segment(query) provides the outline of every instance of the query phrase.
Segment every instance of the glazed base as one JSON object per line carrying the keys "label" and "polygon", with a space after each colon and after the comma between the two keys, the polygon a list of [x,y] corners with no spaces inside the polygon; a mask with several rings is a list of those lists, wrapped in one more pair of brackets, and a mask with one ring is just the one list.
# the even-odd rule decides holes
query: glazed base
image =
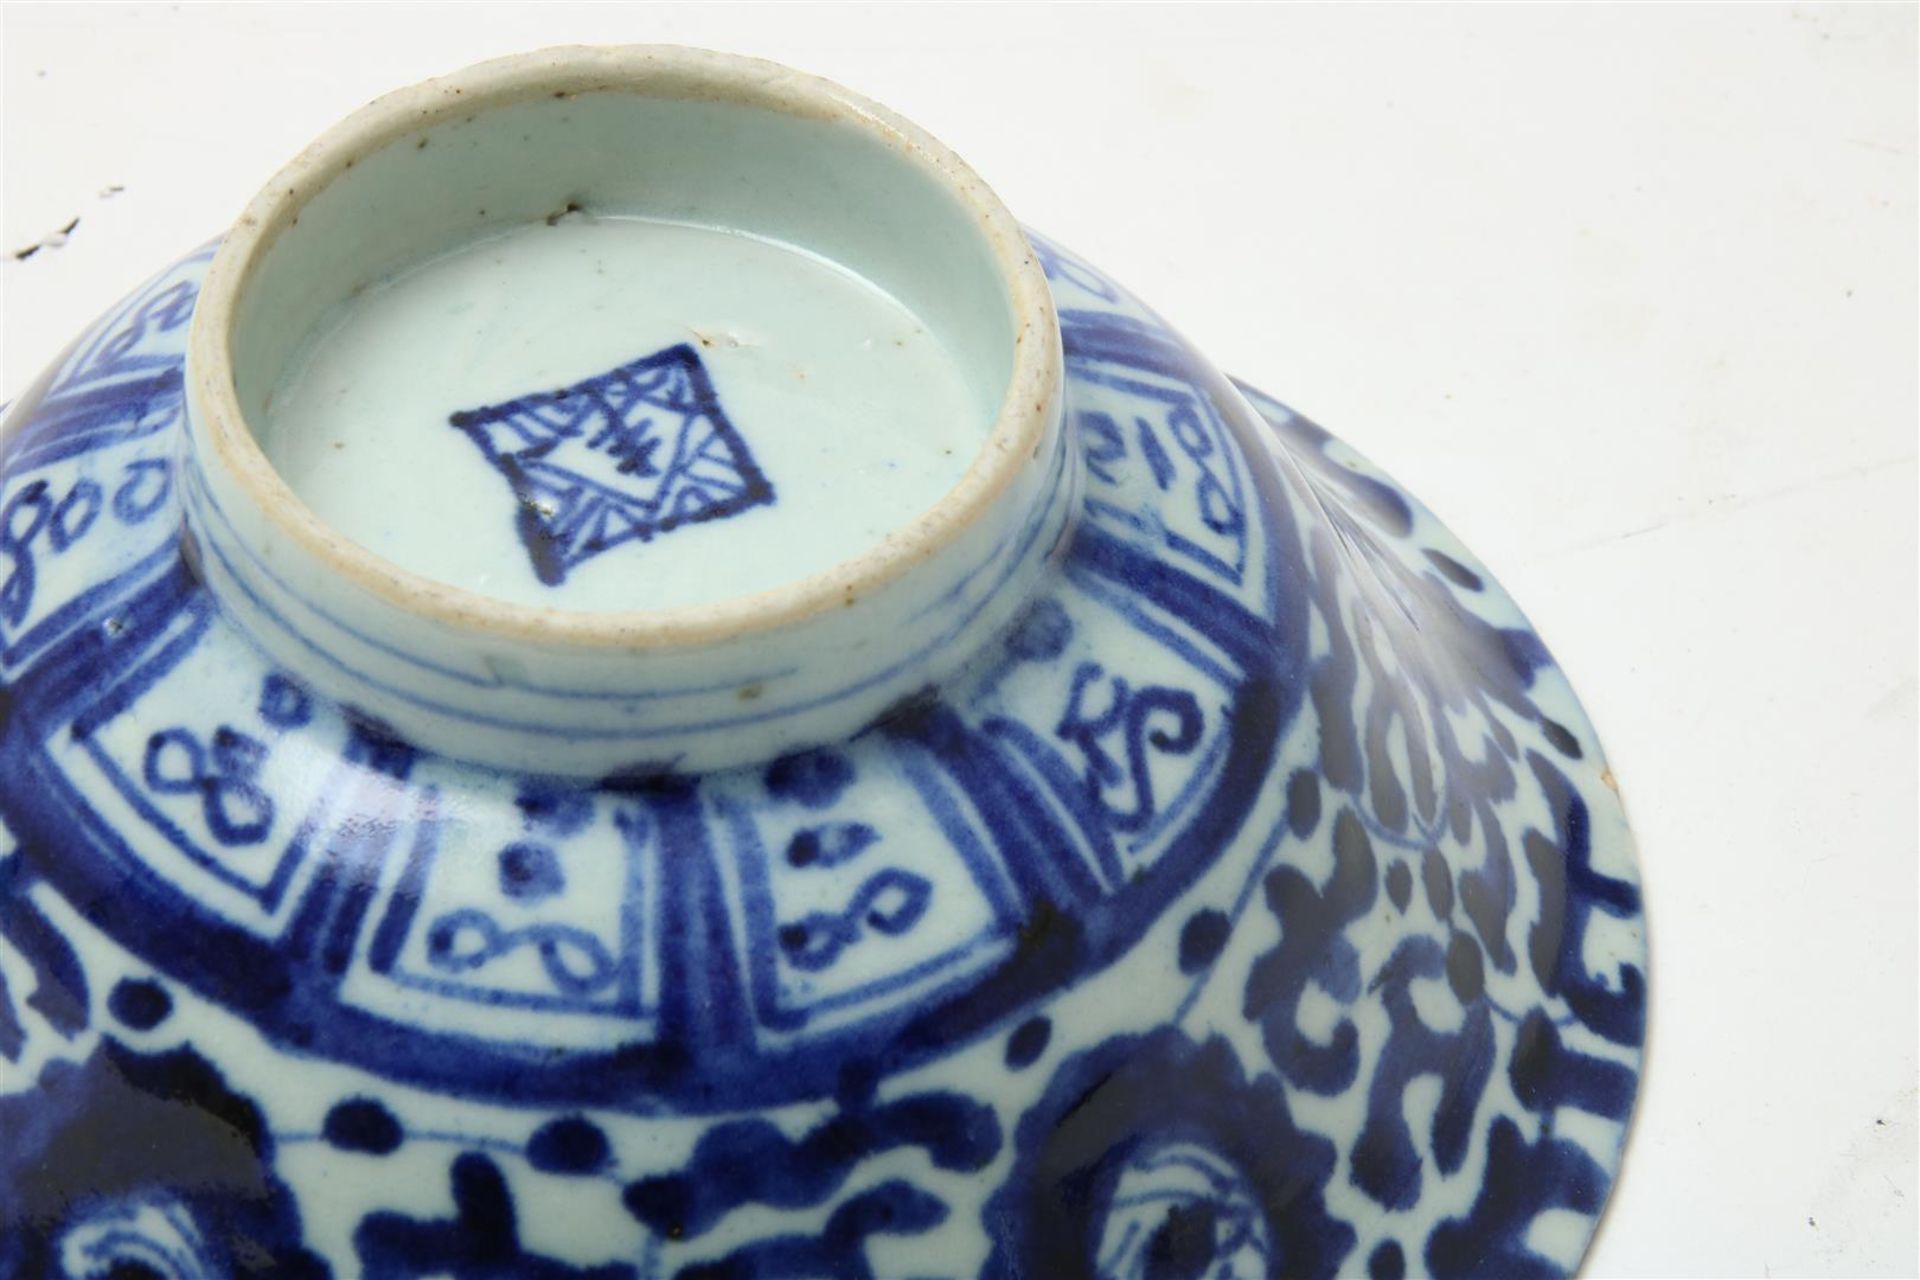
{"label": "glazed base", "polygon": [[[846,561],[934,504],[961,477],[992,421],[953,355],[921,319],[869,281],[796,247],[707,227],[572,213],[476,242],[361,292],[335,309],[281,376],[259,436],[271,463],[319,517],[368,549],[429,578],[513,602],[595,610],[665,609],[760,591]],[[730,431],[714,447],[707,478],[734,510],[651,534],[643,554],[585,555],[567,567],[563,592],[539,578],[522,546],[512,487],[476,437],[453,424],[461,413],[516,403],[524,420],[561,423],[584,411],[586,441],[607,440],[560,463],[560,470],[615,491],[630,476],[642,482],[674,465],[676,450],[698,447],[669,404],[606,404],[606,373],[666,353],[697,367]],[[610,439],[622,428],[645,433],[628,469],[606,464]],[[497,453],[526,443],[522,422],[496,420]],[[565,523],[563,487],[555,486],[542,513],[555,528]],[[754,474],[765,486],[746,494]]]}

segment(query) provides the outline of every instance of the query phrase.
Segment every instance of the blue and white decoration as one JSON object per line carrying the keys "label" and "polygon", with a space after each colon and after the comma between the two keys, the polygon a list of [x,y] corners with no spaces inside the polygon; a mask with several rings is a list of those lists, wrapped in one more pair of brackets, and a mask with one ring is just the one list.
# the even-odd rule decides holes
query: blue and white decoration
{"label": "blue and white decoration", "polygon": [[623,543],[648,541],[683,525],[725,518],[773,500],[773,490],[722,409],[700,357],[690,344],[678,344],[567,388],[452,415],[451,425],[465,432],[510,486],[517,530],[537,577],[551,586],[563,581],[568,570]]}
{"label": "blue and white decoration", "polygon": [[[182,349],[208,249],[171,268],[89,334],[8,412],[0,452],[0,1276],[41,1277],[523,1277],[529,1280],[1074,1280],[1251,1280],[1260,1276],[1561,1275],[1578,1264],[1617,1167],[1639,1074],[1647,995],[1644,933],[1629,834],[1597,745],[1563,678],[1509,599],[1429,514],[1350,450],[1271,399],[1221,380],[1154,316],[1083,262],[1040,243],[1064,330],[1078,515],[1055,574],[961,676],[902,702],[853,739],[701,776],[642,766],[595,779],[513,776],[433,755],[267,659],[211,597],[182,517]],[[770,490],[689,350],[675,349],[571,390],[607,418],[596,430],[556,391],[455,417],[523,504],[524,540],[540,574],[769,499]],[[632,431],[613,395],[652,401],[662,436]]]}

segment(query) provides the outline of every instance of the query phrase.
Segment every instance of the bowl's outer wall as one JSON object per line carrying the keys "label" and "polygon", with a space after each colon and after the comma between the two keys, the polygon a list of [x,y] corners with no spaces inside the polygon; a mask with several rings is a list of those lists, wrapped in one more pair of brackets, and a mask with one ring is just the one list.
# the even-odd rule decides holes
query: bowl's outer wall
{"label": "bowl's outer wall", "polygon": [[8,412],[0,445],[0,1276],[99,1274],[136,1259],[163,1275],[960,1276],[1554,1275],[1577,1265],[1617,1169],[1638,1079],[1645,1022],[1645,941],[1631,842],[1597,742],[1557,667],[1485,570],[1387,477],[1281,404],[1226,382],[1112,281],[1038,240],[1061,310],[1082,509],[1057,573],[958,681],[907,703],[852,741],[717,775],[637,769],[592,785],[494,773],[429,756],[270,664],[211,602],[181,528],[181,351],[207,249],[181,261],[106,318]]}

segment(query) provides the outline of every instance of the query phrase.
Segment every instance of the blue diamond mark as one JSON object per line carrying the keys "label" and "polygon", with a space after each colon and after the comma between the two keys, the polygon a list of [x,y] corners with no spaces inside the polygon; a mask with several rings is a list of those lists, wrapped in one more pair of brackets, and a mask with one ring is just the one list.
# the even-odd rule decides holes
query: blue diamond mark
{"label": "blue diamond mark", "polygon": [[559,586],[570,571],[601,553],[630,542],[645,542],[685,525],[728,518],[775,500],[774,490],[723,411],[700,357],[690,345],[680,343],[563,389],[451,414],[449,423],[466,434],[506,480],[516,500],[515,527],[541,582]]}

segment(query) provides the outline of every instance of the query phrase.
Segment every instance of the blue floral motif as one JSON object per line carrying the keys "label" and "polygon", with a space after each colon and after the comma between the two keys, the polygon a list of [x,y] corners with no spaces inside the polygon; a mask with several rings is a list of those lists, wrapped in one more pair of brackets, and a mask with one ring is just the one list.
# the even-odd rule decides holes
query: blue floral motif
{"label": "blue floral motif", "polygon": [[1599,1212],[1609,1180],[1596,1162],[1577,1145],[1547,1136],[1528,1143],[1513,1120],[1503,1117],[1494,1122],[1488,1137],[1488,1173],[1468,1214],[1439,1224],[1428,1241],[1424,1258],[1433,1275],[1444,1280],[1467,1280],[1471,1277],[1495,1275],[1523,1280],[1550,1280],[1564,1272],[1527,1246],[1527,1233],[1535,1217],[1546,1209],[1563,1209],[1590,1215]]}
{"label": "blue floral motif", "polygon": [[[1365,1087],[1366,1117],[1349,1153],[1353,1185],[1386,1208],[1408,1211],[1422,1200],[1424,1166],[1445,1178],[1459,1170],[1480,1135],[1491,1135],[1479,1197],[1469,1218],[1436,1225],[1423,1253],[1434,1274],[1499,1274],[1556,1275],[1563,1267],[1534,1251],[1527,1234],[1545,1206],[1594,1212],[1605,1177],[1586,1148],[1551,1132],[1562,1106],[1626,1122],[1635,1079],[1628,1064],[1568,1048],[1559,1028],[1572,1024],[1625,1049],[1637,1049],[1644,1034],[1644,973],[1629,962],[1604,982],[1587,970],[1586,928],[1597,915],[1631,923],[1640,911],[1633,885],[1591,870],[1589,809],[1563,768],[1586,757],[1579,736],[1541,711],[1533,689],[1551,660],[1531,631],[1491,624],[1466,602],[1487,591],[1484,578],[1450,553],[1418,544],[1416,509],[1390,485],[1335,458],[1331,436],[1250,391],[1301,462],[1302,484],[1324,495],[1329,527],[1311,531],[1316,603],[1331,642],[1313,669],[1313,701],[1322,729],[1318,775],[1296,775],[1290,790],[1296,835],[1314,831],[1326,806],[1339,805],[1331,830],[1335,869],[1321,884],[1283,864],[1266,877],[1266,902],[1280,927],[1280,942],[1254,962],[1244,1001],[1277,1067],[1301,1090],[1334,1096]],[[1364,998],[1385,1009],[1389,1028],[1364,1081],[1357,1077],[1362,1052],[1355,1023],[1342,1014],[1326,1039],[1299,1030],[1299,1003],[1309,987],[1349,1008]],[[1526,933],[1535,1005],[1514,1007],[1495,994],[1496,982],[1526,990],[1514,939],[1520,869],[1516,843],[1539,897],[1536,917]],[[1373,970],[1363,970],[1348,934],[1374,913],[1382,888],[1407,933]],[[1525,1144],[1511,1116],[1488,1112],[1488,1089],[1499,1068],[1500,1023],[1512,1028],[1507,1070],[1514,1099],[1544,1122],[1542,1137]],[[1403,1102],[1409,1084],[1438,1076],[1440,1095],[1422,1144],[1409,1132]],[[1551,828],[1511,827],[1502,809],[1528,782],[1545,800]],[[1459,1011],[1457,1022],[1429,1025],[1414,984],[1442,984]],[[1529,747],[1512,725],[1532,727],[1543,747]],[[1425,902],[1414,904],[1415,866]]]}
{"label": "blue floral motif", "polygon": [[[1040,1103],[1019,1121],[1015,1170],[986,1207],[986,1221],[995,1246],[982,1280],[1209,1277],[1332,1276],[1353,1244],[1353,1231],[1329,1215],[1323,1197],[1337,1154],[1332,1143],[1295,1125],[1282,1084],[1272,1075],[1248,1079],[1235,1051],[1222,1038],[1196,1044],[1170,1028],[1144,1036],[1119,1038],[1065,1061]],[[1164,1171],[1198,1165],[1202,1174],[1197,1186]]]}
{"label": "blue floral motif", "polygon": [[[0,1273],[21,1280],[52,1280],[77,1273],[68,1265],[77,1255],[86,1258],[88,1275],[204,1275],[210,1280],[320,1280],[330,1272],[305,1246],[294,1196],[272,1173],[274,1142],[255,1103],[233,1091],[216,1068],[190,1047],[148,1056],[105,1038],[83,1062],[55,1061],[44,1067],[33,1089],[0,1100]],[[156,1258],[182,1264],[157,1267]]]}

